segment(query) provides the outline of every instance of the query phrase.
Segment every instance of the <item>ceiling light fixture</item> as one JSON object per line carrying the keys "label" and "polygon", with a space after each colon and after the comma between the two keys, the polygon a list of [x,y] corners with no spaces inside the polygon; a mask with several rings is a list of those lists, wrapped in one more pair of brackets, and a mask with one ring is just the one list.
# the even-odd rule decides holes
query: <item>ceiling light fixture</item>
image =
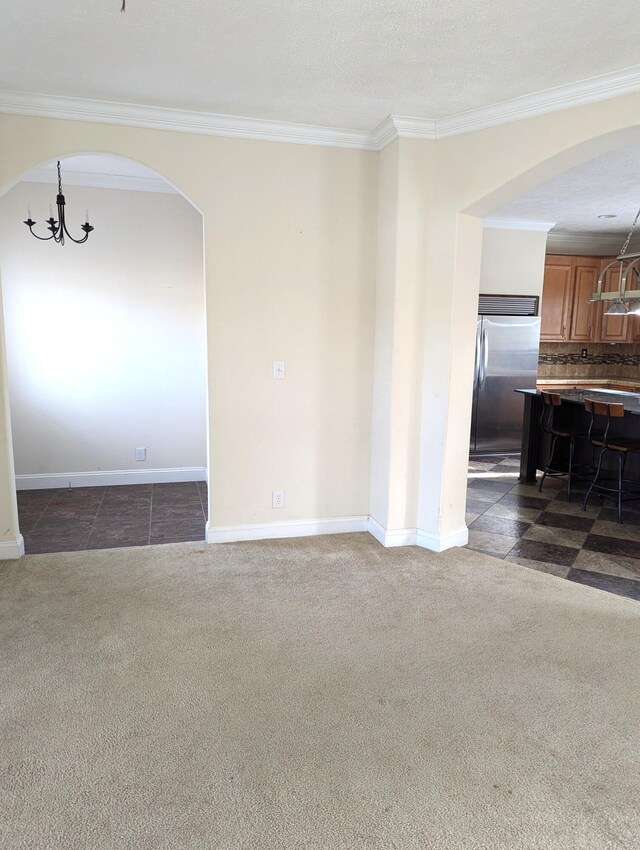
{"label": "ceiling light fixture", "polygon": [[600,219],[613,219],[617,218],[617,214],[601,214],[597,216]]}
{"label": "ceiling light fixture", "polygon": [[[628,251],[634,230],[640,216],[639,208],[630,230],[616,259],[604,266],[598,278],[596,291],[590,296],[590,302],[610,302],[604,311],[605,315],[625,315],[629,313],[640,313],[640,270],[637,266],[640,262],[640,250]],[[619,286],[617,291],[609,292],[602,292],[604,277],[618,263]],[[627,282],[630,273],[635,275],[635,289],[627,289]],[[609,216],[598,216],[600,218]]]}
{"label": "ceiling light fixture", "polygon": [[30,231],[34,237],[42,241],[46,241],[53,239],[58,243],[63,245],[65,242],[65,236],[77,244],[81,244],[87,241],[89,233],[95,229],[89,223],[89,213],[87,209],[85,212],[85,223],[81,225],[81,230],[83,230],[85,235],[79,239],[73,238],[67,229],[65,217],[65,198],[62,192],[60,160],[57,162],[58,182],[58,193],[56,202],[58,214],[58,220],[56,221],[53,216],[53,209],[50,204],[50,217],[47,221],[48,229],[52,234],[47,237],[39,236],[33,231],[33,227],[36,223],[31,217],[31,211],[28,207],[28,218],[23,222],[29,227]]}

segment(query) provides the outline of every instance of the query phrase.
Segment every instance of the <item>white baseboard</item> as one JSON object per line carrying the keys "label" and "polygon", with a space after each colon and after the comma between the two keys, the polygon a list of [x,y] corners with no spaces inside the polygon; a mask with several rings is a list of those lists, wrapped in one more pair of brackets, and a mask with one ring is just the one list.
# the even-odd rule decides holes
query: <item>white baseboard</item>
{"label": "white baseboard", "polygon": [[371,515],[368,519],[368,530],[376,540],[386,547],[392,547],[416,545],[416,529],[397,529],[387,530],[379,523]]}
{"label": "white baseboard", "polygon": [[4,560],[17,559],[21,557],[25,554],[24,540],[22,535],[20,534],[15,541],[0,542],[0,560]]}
{"label": "white baseboard", "polygon": [[368,517],[364,516],[300,520],[246,525],[226,526],[210,526],[207,522],[206,537],[208,543],[220,543],[307,536],[327,534],[350,533],[368,531]]}
{"label": "white baseboard", "polygon": [[416,546],[438,552],[457,546],[464,546],[468,541],[468,528],[464,526],[457,530],[446,535],[438,535],[418,529],[386,529],[372,517],[369,517],[368,526],[369,531],[384,547],[411,546]]}
{"label": "white baseboard", "polygon": [[466,526],[462,527],[445,535],[441,535],[435,534],[418,529],[416,536],[416,545],[423,548],[436,552],[440,552],[453,547],[457,547],[466,545],[468,541],[468,530]]}
{"label": "white baseboard", "polygon": [[207,480],[207,469],[198,467],[143,469],[101,471],[26,475],[16,475],[16,490],[67,488],[156,483],[165,483]]}

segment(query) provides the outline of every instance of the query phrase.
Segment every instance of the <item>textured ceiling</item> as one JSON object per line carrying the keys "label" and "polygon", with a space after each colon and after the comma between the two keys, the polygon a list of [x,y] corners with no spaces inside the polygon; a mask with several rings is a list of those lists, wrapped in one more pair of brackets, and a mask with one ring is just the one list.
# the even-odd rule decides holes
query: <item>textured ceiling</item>
{"label": "textured ceiling", "polygon": [[[640,207],[640,145],[633,145],[598,157],[565,172],[525,194],[511,203],[496,211],[489,219],[520,221],[556,222],[553,232],[592,234],[604,233],[626,235]],[[617,216],[613,219],[598,219],[600,214],[612,214]]]}
{"label": "textured ceiling", "polygon": [[625,68],[638,62],[631,48],[640,36],[638,0],[619,0],[615,3],[547,0],[324,0],[127,0],[127,12],[120,13],[120,0],[0,0],[0,89],[170,107],[369,130],[390,114],[434,119]]}

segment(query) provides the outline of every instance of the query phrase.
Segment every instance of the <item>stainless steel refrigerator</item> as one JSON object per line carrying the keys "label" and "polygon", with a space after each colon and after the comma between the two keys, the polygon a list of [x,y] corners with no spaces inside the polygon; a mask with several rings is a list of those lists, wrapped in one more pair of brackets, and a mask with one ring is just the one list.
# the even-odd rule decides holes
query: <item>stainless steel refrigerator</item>
{"label": "stainless steel refrigerator", "polygon": [[497,454],[516,453],[520,451],[523,419],[523,396],[514,392],[518,388],[535,388],[537,380],[540,321],[538,315],[538,298],[534,296],[502,296],[480,295],[477,326],[470,453],[475,454]]}

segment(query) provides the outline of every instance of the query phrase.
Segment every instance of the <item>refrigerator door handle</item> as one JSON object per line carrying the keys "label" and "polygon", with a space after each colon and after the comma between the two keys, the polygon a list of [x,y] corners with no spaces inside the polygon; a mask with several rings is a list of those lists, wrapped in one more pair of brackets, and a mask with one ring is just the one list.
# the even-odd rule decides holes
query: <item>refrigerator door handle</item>
{"label": "refrigerator door handle", "polygon": [[483,330],[482,334],[481,343],[482,359],[481,368],[480,389],[484,388],[486,380],[488,365],[488,357],[489,353],[488,348],[488,344],[486,330]]}
{"label": "refrigerator door handle", "polygon": [[480,328],[478,325],[476,336],[475,356],[474,367],[474,372],[473,383],[474,389],[478,386],[479,378],[480,367],[481,349],[481,337]]}

